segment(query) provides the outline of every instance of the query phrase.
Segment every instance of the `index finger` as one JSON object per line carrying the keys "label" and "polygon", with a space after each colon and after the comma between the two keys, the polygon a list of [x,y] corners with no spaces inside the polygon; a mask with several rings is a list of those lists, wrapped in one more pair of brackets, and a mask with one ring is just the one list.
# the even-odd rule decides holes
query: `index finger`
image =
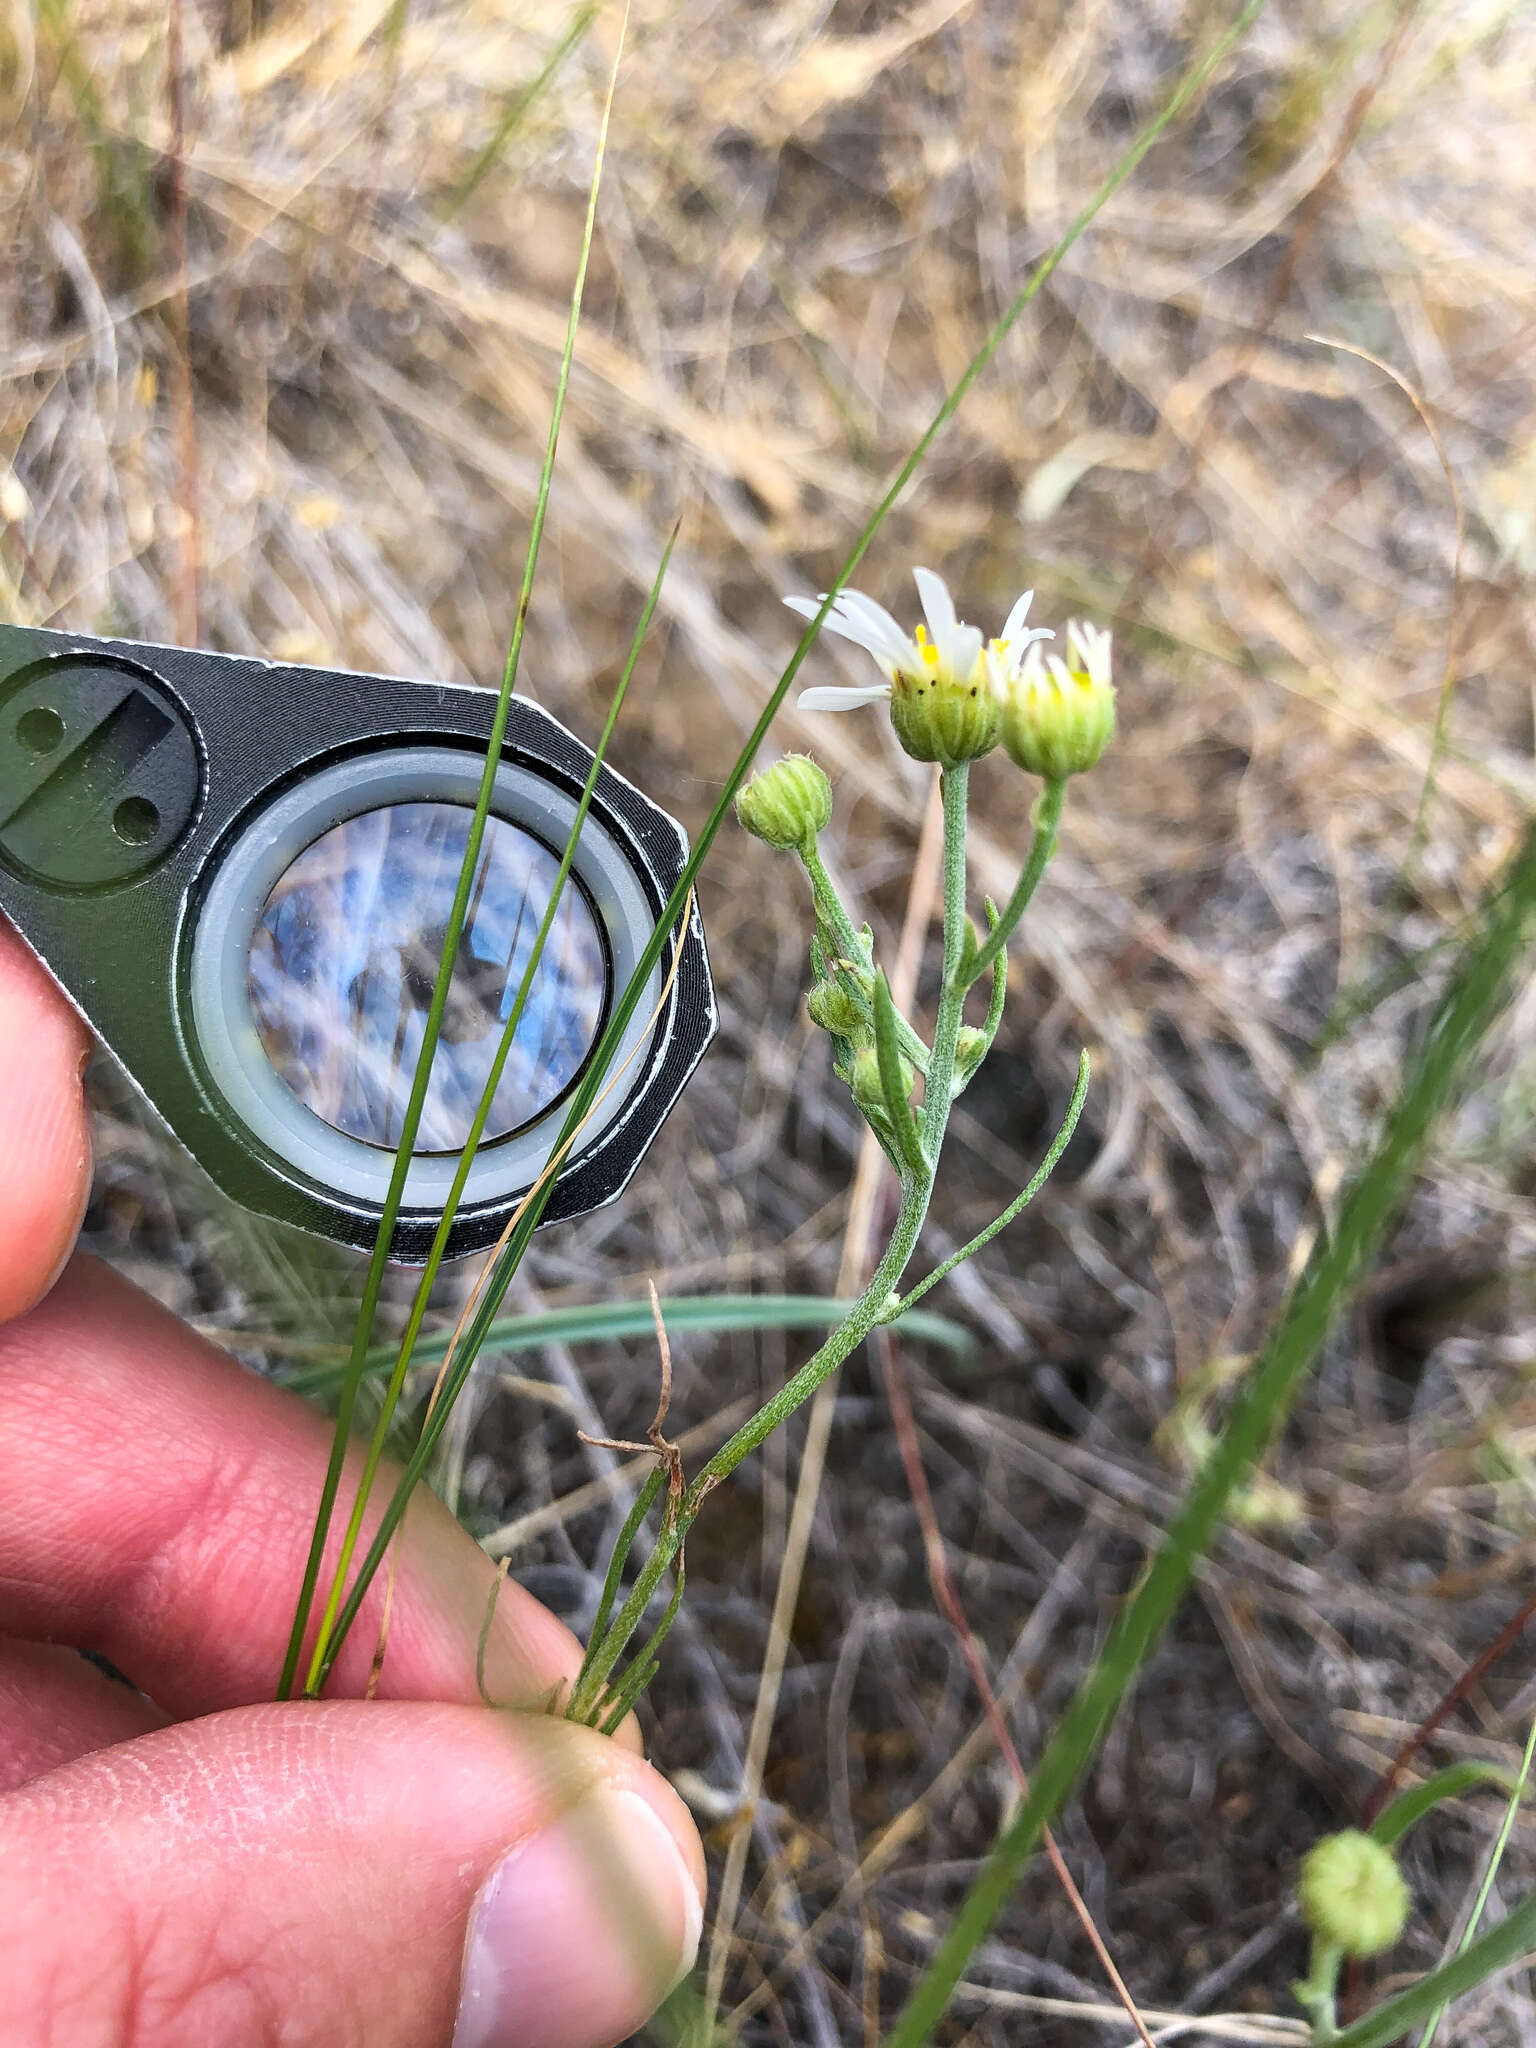
{"label": "index finger", "polygon": [[50,1289],[68,1256],[78,1232],[90,1186],[91,1152],[81,1079],[91,1043],[87,1027],[11,927],[0,918],[0,1162],[0,1322],[29,1310]]}

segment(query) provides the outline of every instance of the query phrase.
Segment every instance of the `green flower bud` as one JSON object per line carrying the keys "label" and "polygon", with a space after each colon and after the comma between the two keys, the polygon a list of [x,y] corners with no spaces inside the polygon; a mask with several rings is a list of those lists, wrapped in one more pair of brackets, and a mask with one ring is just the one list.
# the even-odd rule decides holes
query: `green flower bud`
{"label": "green flower bud", "polygon": [[[870,1046],[856,1052],[850,1069],[849,1082],[855,1100],[864,1108],[884,1108],[885,1101],[876,1051]],[[915,1067],[903,1056],[900,1061],[900,1073],[906,1095],[910,1097],[916,1078]]]}
{"label": "green flower bud", "polygon": [[1001,713],[1001,740],[1011,759],[1025,771],[1056,782],[1094,767],[1115,731],[1115,694],[1111,680],[1111,641],[1109,633],[1076,621],[1067,630],[1067,659],[1043,655],[1038,642],[1032,645],[1017,672],[1004,684]]}
{"label": "green flower bud", "polygon": [[1403,1932],[1410,1906],[1409,1893],[1390,1851],[1366,1833],[1351,1829],[1323,1838],[1303,1858],[1296,1893],[1303,1918],[1317,1940],[1356,1959],[1373,1956],[1392,1946]]}
{"label": "green flower bud", "polygon": [[748,832],[775,848],[806,853],[829,822],[832,802],[830,785],[824,771],[807,755],[789,754],[746,782],[735,798],[737,820]]}
{"label": "green flower bud", "polygon": [[987,1052],[989,1043],[986,1033],[978,1027],[962,1025],[959,1030],[956,1043],[955,1066],[956,1078],[962,1081],[969,1079]]}
{"label": "green flower bud", "polygon": [[900,744],[911,757],[949,767],[983,756],[997,745],[1000,711],[985,661],[978,654],[968,674],[937,660],[935,648],[920,625],[916,634],[924,665],[914,672],[898,671],[891,686],[890,715]]}
{"label": "green flower bud", "polygon": [[823,981],[813,987],[807,999],[807,1008],[814,1023],[832,1033],[850,1039],[868,1031],[868,1023],[847,991],[838,983]]}

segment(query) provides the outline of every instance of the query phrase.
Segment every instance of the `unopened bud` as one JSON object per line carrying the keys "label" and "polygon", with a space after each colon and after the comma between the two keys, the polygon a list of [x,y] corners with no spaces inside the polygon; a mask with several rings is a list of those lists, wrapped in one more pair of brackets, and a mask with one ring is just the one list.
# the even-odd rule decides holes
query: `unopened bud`
{"label": "unopened bud", "polygon": [[1296,1891],[1302,1916],[1316,1939],[1356,1959],[1373,1956],[1392,1946],[1402,1934],[1411,1903],[1408,1891],[1391,1852],[1371,1836],[1353,1828],[1324,1838],[1303,1858]]}
{"label": "unopened bud", "polygon": [[853,999],[843,987],[836,983],[824,981],[815,984],[807,999],[807,1007],[813,1022],[825,1030],[846,1038],[853,1038],[868,1028],[867,1019],[862,1015]]}
{"label": "unopened bud", "polygon": [[963,1081],[969,1079],[987,1052],[990,1042],[986,1033],[978,1027],[962,1025],[959,1030],[956,1043],[955,1068],[957,1078]]}
{"label": "unopened bud", "polygon": [[1067,658],[1043,655],[1039,643],[1032,645],[1017,674],[1007,684],[1002,701],[1001,739],[1010,758],[1025,771],[1058,782],[1094,767],[1115,731],[1115,694],[1111,678],[1111,634],[1087,624],[1075,621],[1067,630]]}
{"label": "unopened bud", "polygon": [[813,848],[817,835],[829,823],[832,805],[830,784],[824,771],[810,757],[791,753],[748,781],[735,797],[736,818],[747,831],[775,848],[805,852]]}
{"label": "unopened bud", "polygon": [[[885,1100],[877,1054],[871,1046],[855,1053],[850,1070],[850,1084],[855,1100],[864,1108],[884,1108]],[[916,1080],[915,1067],[903,1056],[898,1064],[904,1092],[909,1098]]]}

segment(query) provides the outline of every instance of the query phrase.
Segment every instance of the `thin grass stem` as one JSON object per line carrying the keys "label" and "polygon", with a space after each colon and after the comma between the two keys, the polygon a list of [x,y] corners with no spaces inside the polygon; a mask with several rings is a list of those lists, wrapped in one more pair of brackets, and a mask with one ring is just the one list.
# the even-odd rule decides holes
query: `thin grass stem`
{"label": "thin grass stem", "polygon": [[[424,1105],[459,943],[477,869],[524,640],[579,323],[623,35],[622,27],[603,111],[579,259],[513,629],[487,743],[485,761],[460,872],[444,934],[443,947],[383,1209],[365,1281],[346,1378],[343,1383],[331,1453],[278,1687],[278,1698],[289,1697],[293,1689],[348,1446],[357,1395]],[[305,1689],[314,1689],[334,1624],[345,1575],[344,1565],[334,1574]]]}

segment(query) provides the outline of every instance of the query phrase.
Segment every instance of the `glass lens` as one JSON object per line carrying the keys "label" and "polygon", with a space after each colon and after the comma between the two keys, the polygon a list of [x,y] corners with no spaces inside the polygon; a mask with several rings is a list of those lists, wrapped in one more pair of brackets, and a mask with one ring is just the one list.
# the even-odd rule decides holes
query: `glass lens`
{"label": "glass lens", "polygon": [[[467,805],[427,802],[390,805],[346,820],[313,842],[284,873],[265,904],[252,943],[247,981],[257,1029],[271,1065],[296,1097],[332,1127],[382,1148],[398,1144],[472,818]],[[451,1152],[463,1147],[552,894],[559,861],[546,847],[516,826],[492,817],[487,823],[416,1143],[420,1152]],[[571,875],[564,887],[487,1122],[486,1139],[510,1135],[549,1108],[574,1081],[603,1020],[608,956],[585,894]]]}

